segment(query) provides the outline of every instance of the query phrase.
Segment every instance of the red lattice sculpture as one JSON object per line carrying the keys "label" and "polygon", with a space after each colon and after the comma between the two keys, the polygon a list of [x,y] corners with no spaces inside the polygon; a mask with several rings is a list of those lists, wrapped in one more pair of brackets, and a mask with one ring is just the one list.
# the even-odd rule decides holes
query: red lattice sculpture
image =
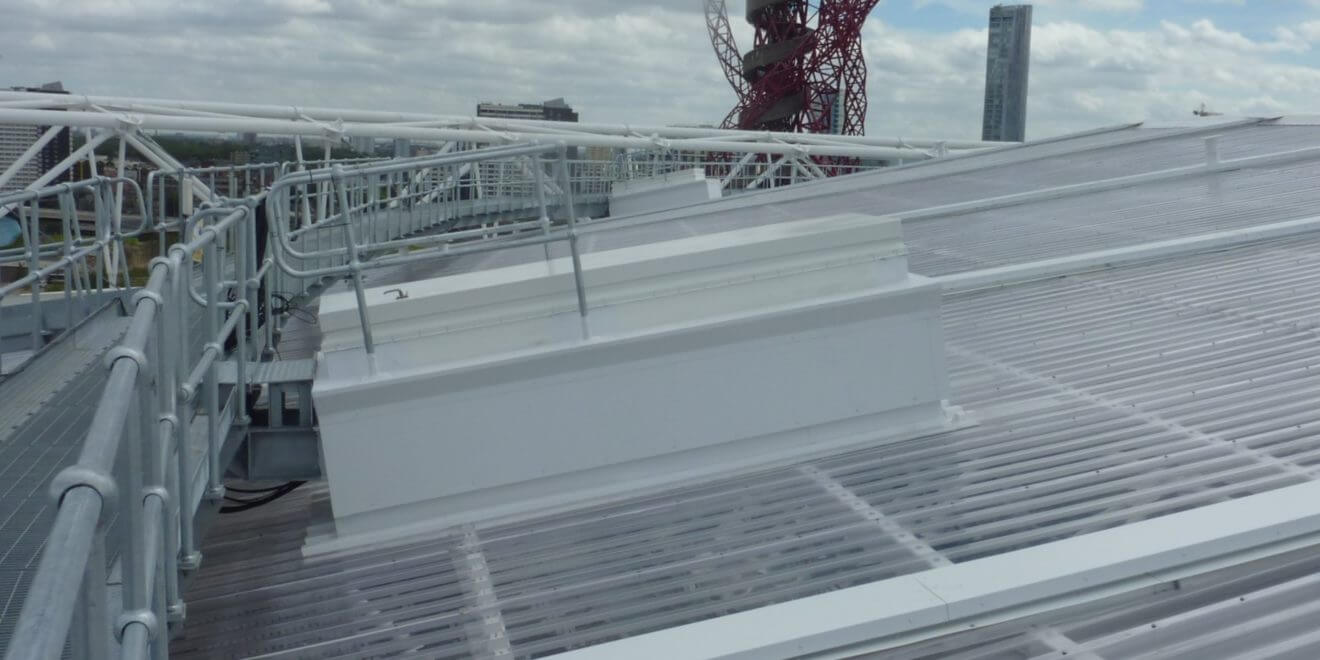
{"label": "red lattice sculpture", "polygon": [[732,36],[724,0],[705,0],[707,23],[715,52],[740,101],[722,123],[727,128],[863,135],[867,101],[865,89],[866,69],[860,42],[860,32],[863,22],[880,0],[747,0],[746,17],[755,29],[754,48],[740,55]]}

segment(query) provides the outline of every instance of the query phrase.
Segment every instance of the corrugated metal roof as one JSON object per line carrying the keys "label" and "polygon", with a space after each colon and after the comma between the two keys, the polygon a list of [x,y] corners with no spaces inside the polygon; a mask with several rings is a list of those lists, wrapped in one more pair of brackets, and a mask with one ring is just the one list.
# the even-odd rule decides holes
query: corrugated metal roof
{"label": "corrugated metal roof", "polygon": [[[848,212],[902,214],[939,206],[1205,163],[1207,136],[1217,136],[1221,159],[1261,156],[1320,145],[1320,127],[1265,123],[1227,124],[1211,129],[1128,129],[1038,145],[1027,145],[818,182],[689,207],[656,216],[674,219],[645,224],[647,217],[600,224],[601,231],[586,230],[580,243],[584,253],[776,222]],[[983,211],[904,221],[913,272],[936,275],[1086,252],[1313,215],[1320,201],[1320,165],[1314,160],[1148,184],[1105,192],[1078,194]],[[540,246],[454,258],[397,272],[368,274],[369,282],[379,284],[535,261],[546,255]],[[567,256],[567,247],[561,242],[550,247],[552,257]]]}
{"label": "corrugated metal roof", "polygon": [[[1029,546],[1311,480],[1320,468],[1319,345],[1312,329],[1320,292],[1320,238],[1294,238],[1212,254],[947,297],[943,311],[955,401],[976,416],[980,425],[943,435],[729,478],[520,522],[476,525],[403,544],[306,559],[298,551],[316,494],[229,520],[212,532],[205,570],[189,594],[189,622],[173,649],[183,657],[384,657],[409,653],[433,657],[495,656],[502,651],[534,657]],[[989,641],[1008,654],[1070,648],[1078,639],[1052,628]],[[1094,636],[1120,645],[1122,613]]]}
{"label": "corrugated metal roof", "polygon": [[1053,612],[1039,617],[956,634],[904,648],[887,650],[874,656],[892,660],[977,660],[1071,658],[1156,658],[1174,660],[1287,658],[1305,660],[1320,656],[1320,637],[1316,634],[1315,617],[1320,605],[1320,556],[1314,546],[1265,561],[1244,564],[1179,581],[1175,586],[1153,593],[1143,589],[1079,608]]}

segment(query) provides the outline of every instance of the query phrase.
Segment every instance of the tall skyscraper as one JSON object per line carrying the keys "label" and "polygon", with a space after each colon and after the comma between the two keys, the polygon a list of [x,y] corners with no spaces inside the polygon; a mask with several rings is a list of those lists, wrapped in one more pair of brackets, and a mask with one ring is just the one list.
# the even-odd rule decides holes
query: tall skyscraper
{"label": "tall skyscraper", "polygon": [[834,97],[831,104],[830,127],[829,133],[834,134],[842,134],[845,128],[846,116],[846,98],[847,90],[846,85],[841,84],[837,96]]}
{"label": "tall skyscraper", "polygon": [[982,139],[988,141],[1024,141],[1027,105],[1032,7],[1028,5],[998,5],[990,9]]}
{"label": "tall skyscraper", "polygon": [[[66,128],[59,132],[55,138],[46,143],[44,147],[2,187],[6,192],[21,190],[37,180],[42,175],[69,156],[71,152],[71,131]],[[4,171],[13,163],[46,132],[49,127],[0,124],[0,172]],[[38,87],[14,87],[9,89],[22,91],[67,94],[59,81]],[[50,181],[49,186],[70,180],[67,171]]]}

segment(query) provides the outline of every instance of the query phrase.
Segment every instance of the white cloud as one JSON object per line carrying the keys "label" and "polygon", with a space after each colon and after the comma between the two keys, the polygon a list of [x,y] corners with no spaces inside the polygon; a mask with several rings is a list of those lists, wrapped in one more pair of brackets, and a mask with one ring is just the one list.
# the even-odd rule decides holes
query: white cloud
{"label": "white cloud", "polygon": [[[1211,109],[1229,114],[1268,115],[1317,111],[1314,90],[1320,88],[1320,70],[1275,59],[1278,52],[1300,52],[1308,47],[1294,34],[1278,33],[1270,41],[1254,41],[1238,33],[1222,30],[1206,19],[1185,26],[1165,21],[1158,29],[1143,31],[1094,29],[1075,22],[1051,22],[1033,26],[1028,119],[1028,136],[1040,137],[1102,125],[1141,120],[1166,121],[1191,119],[1191,110],[1204,101]],[[899,132],[967,137],[979,132],[984,76],[985,32],[968,30],[942,34],[916,33],[894,29],[878,21],[868,25],[865,36],[871,72],[871,130],[881,133]]]}
{"label": "white cloud", "polygon": [[1320,20],[1313,20],[1304,22],[1296,26],[1296,33],[1309,42],[1315,42],[1320,41]]}
{"label": "white cloud", "polygon": [[[471,114],[480,100],[528,101],[566,96],[586,121],[650,124],[721,120],[734,98],[713,56],[697,0],[658,0],[647,4],[609,0],[481,0],[245,0],[239,3],[190,0],[35,0],[0,19],[0,86],[60,80],[76,92]],[[1320,71],[1296,63],[1320,37],[1320,20],[1282,27],[1266,38],[1253,38],[1205,19],[1151,25],[1148,29],[1099,30],[1074,21],[1038,22],[1033,31],[1029,135],[1039,137],[1125,121],[1187,119],[1200,102],[1225,113],[1268,114],[1315,112]],[[870,132],[887,134],[979,137],[984,80],[986,30],[917,31],[895,29],[875,15],[864,34],[870,72]],[[751,38],[737,1],[729,8],[736,37],[745,49]],[[1086,3],[1055,0],[1043,4],[1131,10],[1132,0]]]}
{"label": "white cloud", "polygon": [[[1045,7],[1068,10],[1111,12],[1129,12],[1142,10],[1144,4],[1143,0],[1033,0],[1030,4],[1037,7]],[[982,0],[915,0],[915,6],[920,7],[932,5],[943,5],[962,12],[981,15],[985,13],[989,7],[997,3]]]}
{"label": "white cloud", "polygon": [[1203,18],[1195,21],[1187,28],[1165,21],[1161,25],[1168,34],[1179,42],[1193,48],[1208,46],[1229,51],[1246,52],[1301,52],[1309,50],[1309,45],[1294,32],[1285,27],[1275,29],[1275,41],[1254,41],[1237,32],[1223,30],[1215,26],[1212,21]]}

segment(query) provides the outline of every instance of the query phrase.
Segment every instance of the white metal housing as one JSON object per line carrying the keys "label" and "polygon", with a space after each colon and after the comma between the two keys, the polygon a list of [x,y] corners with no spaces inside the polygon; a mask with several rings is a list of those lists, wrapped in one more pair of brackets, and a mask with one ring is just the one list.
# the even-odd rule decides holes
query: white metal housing
{"label": "white metal housing", "polygon": [[663,211],[698,203],[720,199],[722,195],[721,186],[718,180],[707,178],[703,169],[696,168],[639,179],[616,182],[612,185],[609,203],[611,216],[618,216]]}
{"label": "white metal housing", "polygon": [[899,226],[893,219],[848,215],[779,224],[590,254],[582,262],[590,315],[579,317],[570,260],[560,259],[369,290],[366,295],[377,349],[373,364],[362,348],[355,297],[346,293],[326,296],[322,302],[323,358],[314,387],[334,511],[340,534],[423,523],[431,526],[529,510],[862,444],[892,441],[950,426],[942,401],[947,397],[937,283],[909,274]]}

